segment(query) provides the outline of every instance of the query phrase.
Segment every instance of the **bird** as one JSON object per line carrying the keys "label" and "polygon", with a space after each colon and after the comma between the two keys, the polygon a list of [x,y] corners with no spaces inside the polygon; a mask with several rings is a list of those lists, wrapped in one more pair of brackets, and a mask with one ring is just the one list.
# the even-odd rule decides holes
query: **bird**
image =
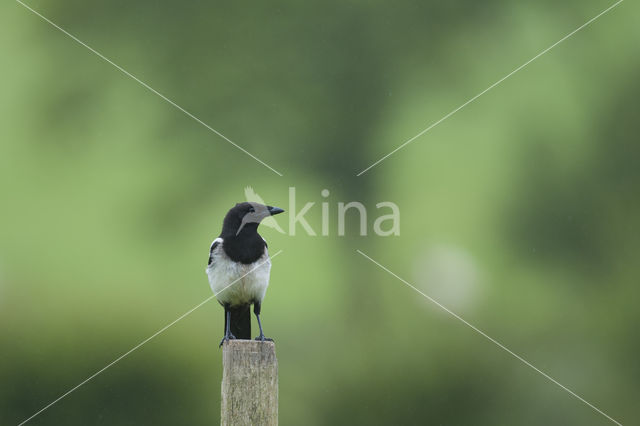
{"label": "bird", "polygon": [[[254,190],[251,186],[247,186],[244,191],[245,197],[247,202],[260,204],[263,205],[265,204],[263,200]],[[269,216],[263,219],[261,225],[276,229],[279,233],[283,234],[285,233],[282,229],[278,224],[274,218]]]}
{"label": "bird", "polygon": [[273,341],[264,335],[260,317],[262,304],[269,282],[271,263],[266,242],[257,231],[258,226],[263,219],[285,212],[283,209],[254,202],[237,203],[224,217],[221,234],[211,243],[206,271],[211,289],[225,312],[224,336],[220,343],[220,347],[227,341],[235,339],[251,339],[251,320],[250,309],[253,305],[259,328],[259,335],[254,339],[261,341]]}

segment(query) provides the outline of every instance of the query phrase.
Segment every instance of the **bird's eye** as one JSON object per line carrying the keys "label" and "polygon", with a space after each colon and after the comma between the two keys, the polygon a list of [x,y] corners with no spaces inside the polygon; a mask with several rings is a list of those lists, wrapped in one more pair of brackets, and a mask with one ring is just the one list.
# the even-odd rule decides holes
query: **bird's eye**
{"label": "bird's eye", "polygon": [[250,207],[249,210],[250,213],[254,213],[255,211],[254,207]]}

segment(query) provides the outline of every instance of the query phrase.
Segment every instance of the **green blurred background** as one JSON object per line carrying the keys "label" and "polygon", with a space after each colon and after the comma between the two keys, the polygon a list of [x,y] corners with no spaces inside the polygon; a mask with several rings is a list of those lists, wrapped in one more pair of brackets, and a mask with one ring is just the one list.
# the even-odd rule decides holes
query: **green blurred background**
{"label": "green blurred background", "polygon": [[[0,133],[0,425],[20,422],[212,294],[204,272],[209,244],[219,234],[222,217],[250,185],[270,204],[288,208],[288,186],[296,187],[298,204],[316,201],[307,219],[319,233],[321,189],[330,189],[331,235],[310,237],[300,227],[295,237],[262,228],[271,251],[284,250],[273,262],[271,285],[262,309],[265,332],[276,339],[280,368],[280,420],[283,425],[370,424],[523,425],[609,424],[608,420],[503,351],[355,252],[362,250],[624,424],[637,421],[640,395],[638,254],[640,249],[639,40],[638,5],[628,0],[363,176],[354,175],[613,3],[604,1],[364,2],[347,1],[262,3],[121,1],[99,2],[30,0],[28,4],[284,174],[280,178],[12,0],[1,4]],[[213,300],[29,422],[34,425],[217,424],[219,415],[223,313]],[[369,232],[377,214],[374,203],[393,200],[402,210],[399,237],[359,236],[357,218],[351,214],[345,238],[336,235],[337,202],[361,201],[369,208]],[[286,230],[288,217],[277,217]]]}

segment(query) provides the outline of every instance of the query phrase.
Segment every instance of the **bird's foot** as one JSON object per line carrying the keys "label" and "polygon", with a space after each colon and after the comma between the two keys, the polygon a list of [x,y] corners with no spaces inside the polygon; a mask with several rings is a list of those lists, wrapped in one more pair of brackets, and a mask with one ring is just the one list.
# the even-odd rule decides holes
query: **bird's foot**
{"label": "bird's foot", "polygon": [[263,335],[265,334],[260,334],[259,336],[254,339],[257,341],[262,341],[260,342],[271,341],[272,343],[273,339],[272,338],[268,338]]}
{"label": "bird's foot", "polygon": [[219,345],[219,347],[223,347],[221,346],[227,341],[231,340],[235,340],[236,338],[233,334],[229,333],[229,334],[224,336],[221,341]]}

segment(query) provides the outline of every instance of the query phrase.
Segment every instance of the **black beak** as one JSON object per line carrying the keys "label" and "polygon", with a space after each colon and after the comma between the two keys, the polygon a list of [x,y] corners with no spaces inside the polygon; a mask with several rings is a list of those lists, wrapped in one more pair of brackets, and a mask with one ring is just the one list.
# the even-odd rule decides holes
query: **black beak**
{"label": "black beak", "polygon": [[267,208],[271,216],[284,212],[286,210],[284,210],[280,208],[271,206],[267,206]]}

